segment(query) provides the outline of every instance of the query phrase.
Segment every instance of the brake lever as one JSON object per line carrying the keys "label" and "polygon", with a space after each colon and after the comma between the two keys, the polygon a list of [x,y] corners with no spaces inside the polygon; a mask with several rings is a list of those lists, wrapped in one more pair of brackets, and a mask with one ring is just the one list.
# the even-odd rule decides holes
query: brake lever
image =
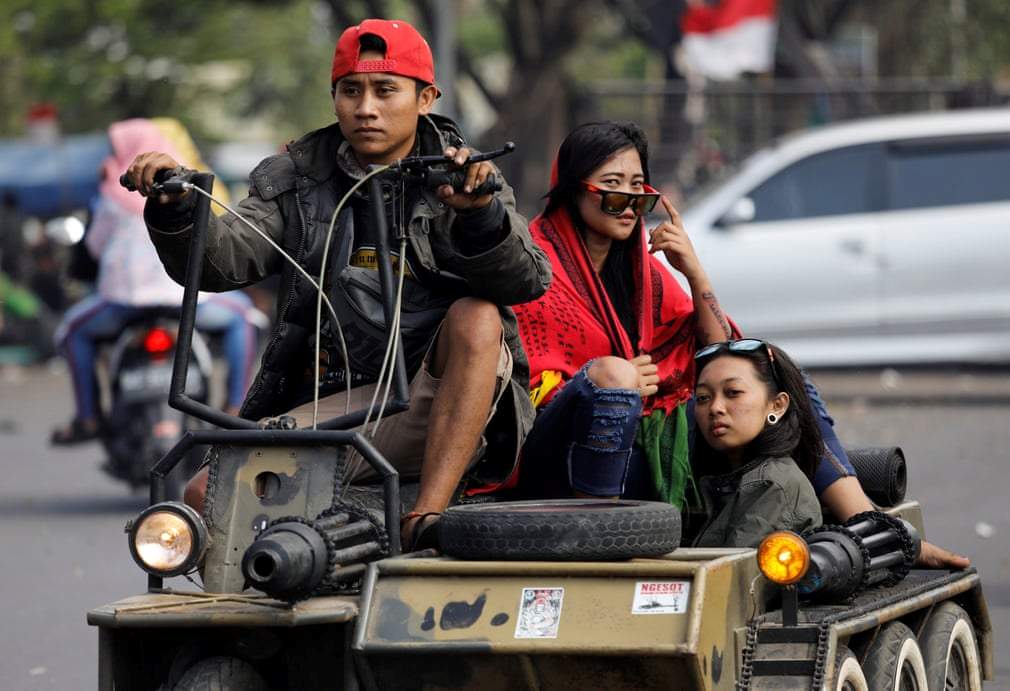
{"label": "brake lever", "polygon": [[[429,169],[422,174],[421,179],[422,184],[431,189],[436,189],[444,185],[450,185],[456,193],[462,192],[466,177],[463,171],[438,171]],[[492,173],[487,176],[483,182],[472,190],[469,194],[476,196],[481,196],[500,191],[504,188],[500,177]]]}
{"label": "brake lever", "polygon": [[[452,160],[442,154],[438,155],[414,156],[401,159],[390,167],[395,170],[409,170],[421,168],[427,168],[439,165],[453,165]],[[474,155],[467,159],[465,165],[491,160],[512,153],[516,147],[514,142],[507,141],[502,148]]]}
{"label": "brake lever", "polygon": [[[431,189],[435,189],[443,185],[449,185],[457,192],[461,192],[466,180],[465,168],[458,166],[444,155],[410,157],[399,161],[392,167],[401,171],[410,178]],[[469,193],[479,197],[503,190],[503,182],[500,176],[490,173],[484,181]],[[468,159],[464,166],[474,163],[492,160],[508,154],[515,150],[515,144],[510,141],[499,149],[477,154]]]}
{"label": "brake lever", "polygon": [[[180,194],[194,186],[185,177],[168,177],[169,169],[164,169],[158,171],[155,175],[155,181],[152,185],[152,191],[160,193],[173,194]],[[138,191],[130,178],[124,173],[119,178],[120,185],[129,191]]]}

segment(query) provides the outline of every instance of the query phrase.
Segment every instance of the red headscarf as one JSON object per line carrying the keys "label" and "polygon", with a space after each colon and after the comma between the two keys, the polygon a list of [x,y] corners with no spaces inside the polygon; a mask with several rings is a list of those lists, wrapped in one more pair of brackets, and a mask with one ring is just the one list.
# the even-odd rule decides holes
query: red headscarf
{"label": "red headscarf", "polygon": [[[631,342],[594,268],[586,246],[564,207],[533,219],[530,226],[533,239],[547,254],[553,268],[553,279],[546,293],[537,300],[514,307],[524,348],[529,358],[531,371],[530,389],[540,387],[544,371],[558,371],[566,383],[589,359],[609,355],[630,359],[642,353],[650,354],[660,377],[658,392],[644,401],[643,416],[660,409],[668,413],[690,397],[693,388],[696,323],[692,301],[665,267],[649,253],[641,223],[633,236],[638,238],[637,247],[630,247],[634,292],[633,302],[639,326],[639,342]],[[545,398],[557,392],[556,387]]]}

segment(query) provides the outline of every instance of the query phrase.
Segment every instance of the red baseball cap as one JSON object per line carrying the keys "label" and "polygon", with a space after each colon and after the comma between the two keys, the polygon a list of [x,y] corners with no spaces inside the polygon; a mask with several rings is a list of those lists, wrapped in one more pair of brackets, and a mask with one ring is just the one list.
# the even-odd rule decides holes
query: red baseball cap
{"label": "red baseball cap", "polygon": [[[331,84],[335,84],[341,78],[351,73],[366,72],[383,72],[412,78],[434,85],[435,79],[433,56],[428,43],[413,26],[401,20],[366,19],[358,25],[346,28],[336,45],[331,74]],[[359,61],[360,40],[363,35],[374,35],[382,39],[387,47],[385,59]]]}

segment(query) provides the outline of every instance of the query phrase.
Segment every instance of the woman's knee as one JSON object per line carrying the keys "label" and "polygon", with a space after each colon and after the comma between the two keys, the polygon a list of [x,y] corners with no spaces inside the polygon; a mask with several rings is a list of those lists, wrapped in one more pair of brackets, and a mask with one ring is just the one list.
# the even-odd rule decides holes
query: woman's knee
{"label": "woman's knee", "polygon": [[630,362],[622,358],[611,356],[604,356],[594,360],[587,371],[587,375],[594,385],[601,388],[618,389],[627,389],[638,390],[639,374],[637,368]]}

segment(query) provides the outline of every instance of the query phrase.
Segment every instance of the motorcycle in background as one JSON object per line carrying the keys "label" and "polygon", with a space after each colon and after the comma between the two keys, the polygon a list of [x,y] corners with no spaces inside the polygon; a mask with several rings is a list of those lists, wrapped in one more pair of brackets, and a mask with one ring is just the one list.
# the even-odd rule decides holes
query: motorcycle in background
{"label": "motorcycle in background", "polygon": [[[108,457],[102,469],[112,477],[125,482],[136,489],[147,485],[151,467],[174,446],[181,436],[197,422],[168,404],[178,328],[178,308],[153,308],[125,328],[108,351],[107,377],[110,400],[101,440]],[[185,389],[191,397],[202,402],[208,402],[211,385],[212,357],[207,340],[198,332],[194,332],[192,358],[187,372]],[[180,498],[185,482],[199,465],[201,455],[196,448],[190,458],[168,478],[170,495]]]}

